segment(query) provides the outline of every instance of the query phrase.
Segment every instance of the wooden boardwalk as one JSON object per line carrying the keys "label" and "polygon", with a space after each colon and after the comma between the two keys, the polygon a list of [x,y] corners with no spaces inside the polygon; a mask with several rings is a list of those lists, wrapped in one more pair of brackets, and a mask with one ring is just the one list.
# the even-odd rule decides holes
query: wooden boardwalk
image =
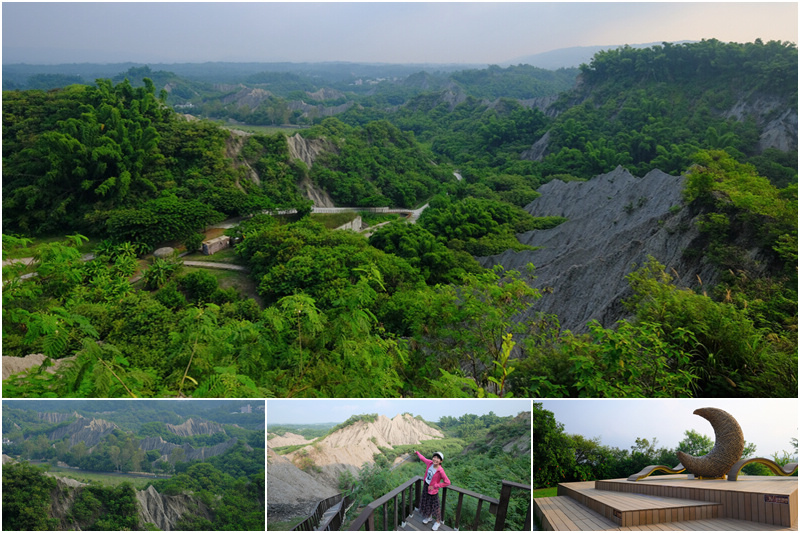
{"label": "wooden boardwalk", "polygon": [[[323,514],[320,519],[319,525],[322,525],[327,526],[332,518],[340,511],[344,502],[340,501],[329,508]],[[313,529],[320,530],[318,526]]]}
{"label": "wooden boardwalk", "polygon": [[797,530],[797,478],[753,477],[742,483],[723,480],[688,480],[685,475],[660,476],[643,481],[609,480],[593,482],[564,483],[559,485],[557,497],[534,499],[535,512],[544,530],[567,531],[644,531],[693,530],[764,531]]}
{"label": "wooden boardwalk", "polygon": [[[419,512],[415,511],[411,516],[406,518],[405,525],[398,528],[397,531],[430,531],[435,521],[432,521],[427,524],[423,524],[422,521],[423,517],[421,517]],[[452,528],[445,526],[443,522],[437,531],[454,531]]]}

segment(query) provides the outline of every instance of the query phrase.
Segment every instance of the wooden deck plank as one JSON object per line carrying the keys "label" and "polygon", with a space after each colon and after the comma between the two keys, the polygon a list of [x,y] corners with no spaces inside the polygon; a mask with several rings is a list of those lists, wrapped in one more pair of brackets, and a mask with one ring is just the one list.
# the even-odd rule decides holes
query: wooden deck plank
{"label": "wooden deck plank", "polygon": [[615,523],[566,496],[557,496],[548,498],[540,498],[535,500],[545,519],[554,530],[573,531],[586,530],[601,531],[616,527]]}
{"label": "wooden deck plank", "polygon": [[767,524],[761,524],[749,521],[733,519],[709,519],[705,520],[694,520],[690,521],[666,523],[654,525],[625,527],[609,529],[608,531],[791,531],[796,530],[789,528],[784,528]]}
{"label": "wooden deck plank", "polygon": [[[786,523],[790,509],[795,508],[785,504],[765,504],[764,494],[787,496],[791,502],[797,502],[797,479],[779,478],[749,479],[744,483],[722,480],[702,480],[703,489],[698,487],[698,480],[678,479],[666,480],[667,476],[660,476],[656,481],[649,483],[632,483],[625,480],[607,480],[595,483],[589,482],[560,484],[558,497],[550,498],[551,502],[543,505],[542,509],[553,516],[553,521],[546,519],[555,530],[618,531],[786,531],[797,530],[796,520],[793,528],[756,520],[767,518],[781,519]],[[739,512],[734,516],[725,516],[723,505],[731,505],[739,502]],[[624,520],[625,527],[621,527],[610,518],[614,512]],[[579,503],[571,498],[584,502],[592,508]]]}

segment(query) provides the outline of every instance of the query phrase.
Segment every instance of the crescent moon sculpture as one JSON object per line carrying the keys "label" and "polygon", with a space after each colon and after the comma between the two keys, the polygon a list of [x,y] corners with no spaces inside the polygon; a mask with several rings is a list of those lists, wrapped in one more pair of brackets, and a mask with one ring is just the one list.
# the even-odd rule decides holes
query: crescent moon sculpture
{"label": "crescent moon sculpture", "polygon": [[701,457],[695,457],[680,451],[676,454],[687,471],[699,477],[710,478],[720,478],[725,476],[736,462],[740,460],[744,445],[744,438],[741,428],[735,419],[728,413],[723,410],[715,408],[703,408],[694,410],[693,414],[699,415],[710,422],[715,432],[715,445],[711,452]]}

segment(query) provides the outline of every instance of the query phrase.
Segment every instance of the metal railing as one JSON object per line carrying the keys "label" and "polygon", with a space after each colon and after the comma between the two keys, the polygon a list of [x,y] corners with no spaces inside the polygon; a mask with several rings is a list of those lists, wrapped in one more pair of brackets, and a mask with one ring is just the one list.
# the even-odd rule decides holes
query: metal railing
{"label": "metal railing", "polygon": [[312,531],[316,528],[325,512],[331,507],[342,501],[343,495],[340,493],[319,502],[310,516],[292,528],[291,531]]}
{"label": "metal railing", "polygon": [[[363,528],[368,531],[383,530],[396,530],[419,505],[423,481],[422,476],[416,476],[380,498],[370,503],[350,525],[349,530],[359,530]],[[480,515],[484,504],[488,504],[488,512],[496,515],[494,531],[504,530],[512,488],[532,491],[530,486],[503,480],[500,500],[453,485],[441,489],[441,514],[445,516],[448,494],[452,492],[458,495],[454,516],[453,529],[461,526],[464,496],[477,499],[477,506],[470,530],[477,530],[480,522]],[[530,532],[531,516],[531,505],[529,497],[525,528]],[[382,528],[376,528],[376,512],[382,520]]]}

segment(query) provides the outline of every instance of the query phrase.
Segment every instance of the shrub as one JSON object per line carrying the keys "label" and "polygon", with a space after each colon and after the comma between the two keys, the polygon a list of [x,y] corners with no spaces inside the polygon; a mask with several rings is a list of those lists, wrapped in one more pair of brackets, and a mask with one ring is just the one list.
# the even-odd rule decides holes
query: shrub
{"label": "shrub", "polygon": [[201,249],[202,243],[205,239],[205,235],[201,233],[194,233],[188,237],[184,239],[183,244],[185,245],[188,252],[195,252]]}
{"label": "shrub", "polygon": [[178,282],[179,286],[186,294],[189,300],[196,302],[211,302],[214,294],[218,287],[217,279],[211,274],[205,271],[199,270],[188,274],[182,277]]}

